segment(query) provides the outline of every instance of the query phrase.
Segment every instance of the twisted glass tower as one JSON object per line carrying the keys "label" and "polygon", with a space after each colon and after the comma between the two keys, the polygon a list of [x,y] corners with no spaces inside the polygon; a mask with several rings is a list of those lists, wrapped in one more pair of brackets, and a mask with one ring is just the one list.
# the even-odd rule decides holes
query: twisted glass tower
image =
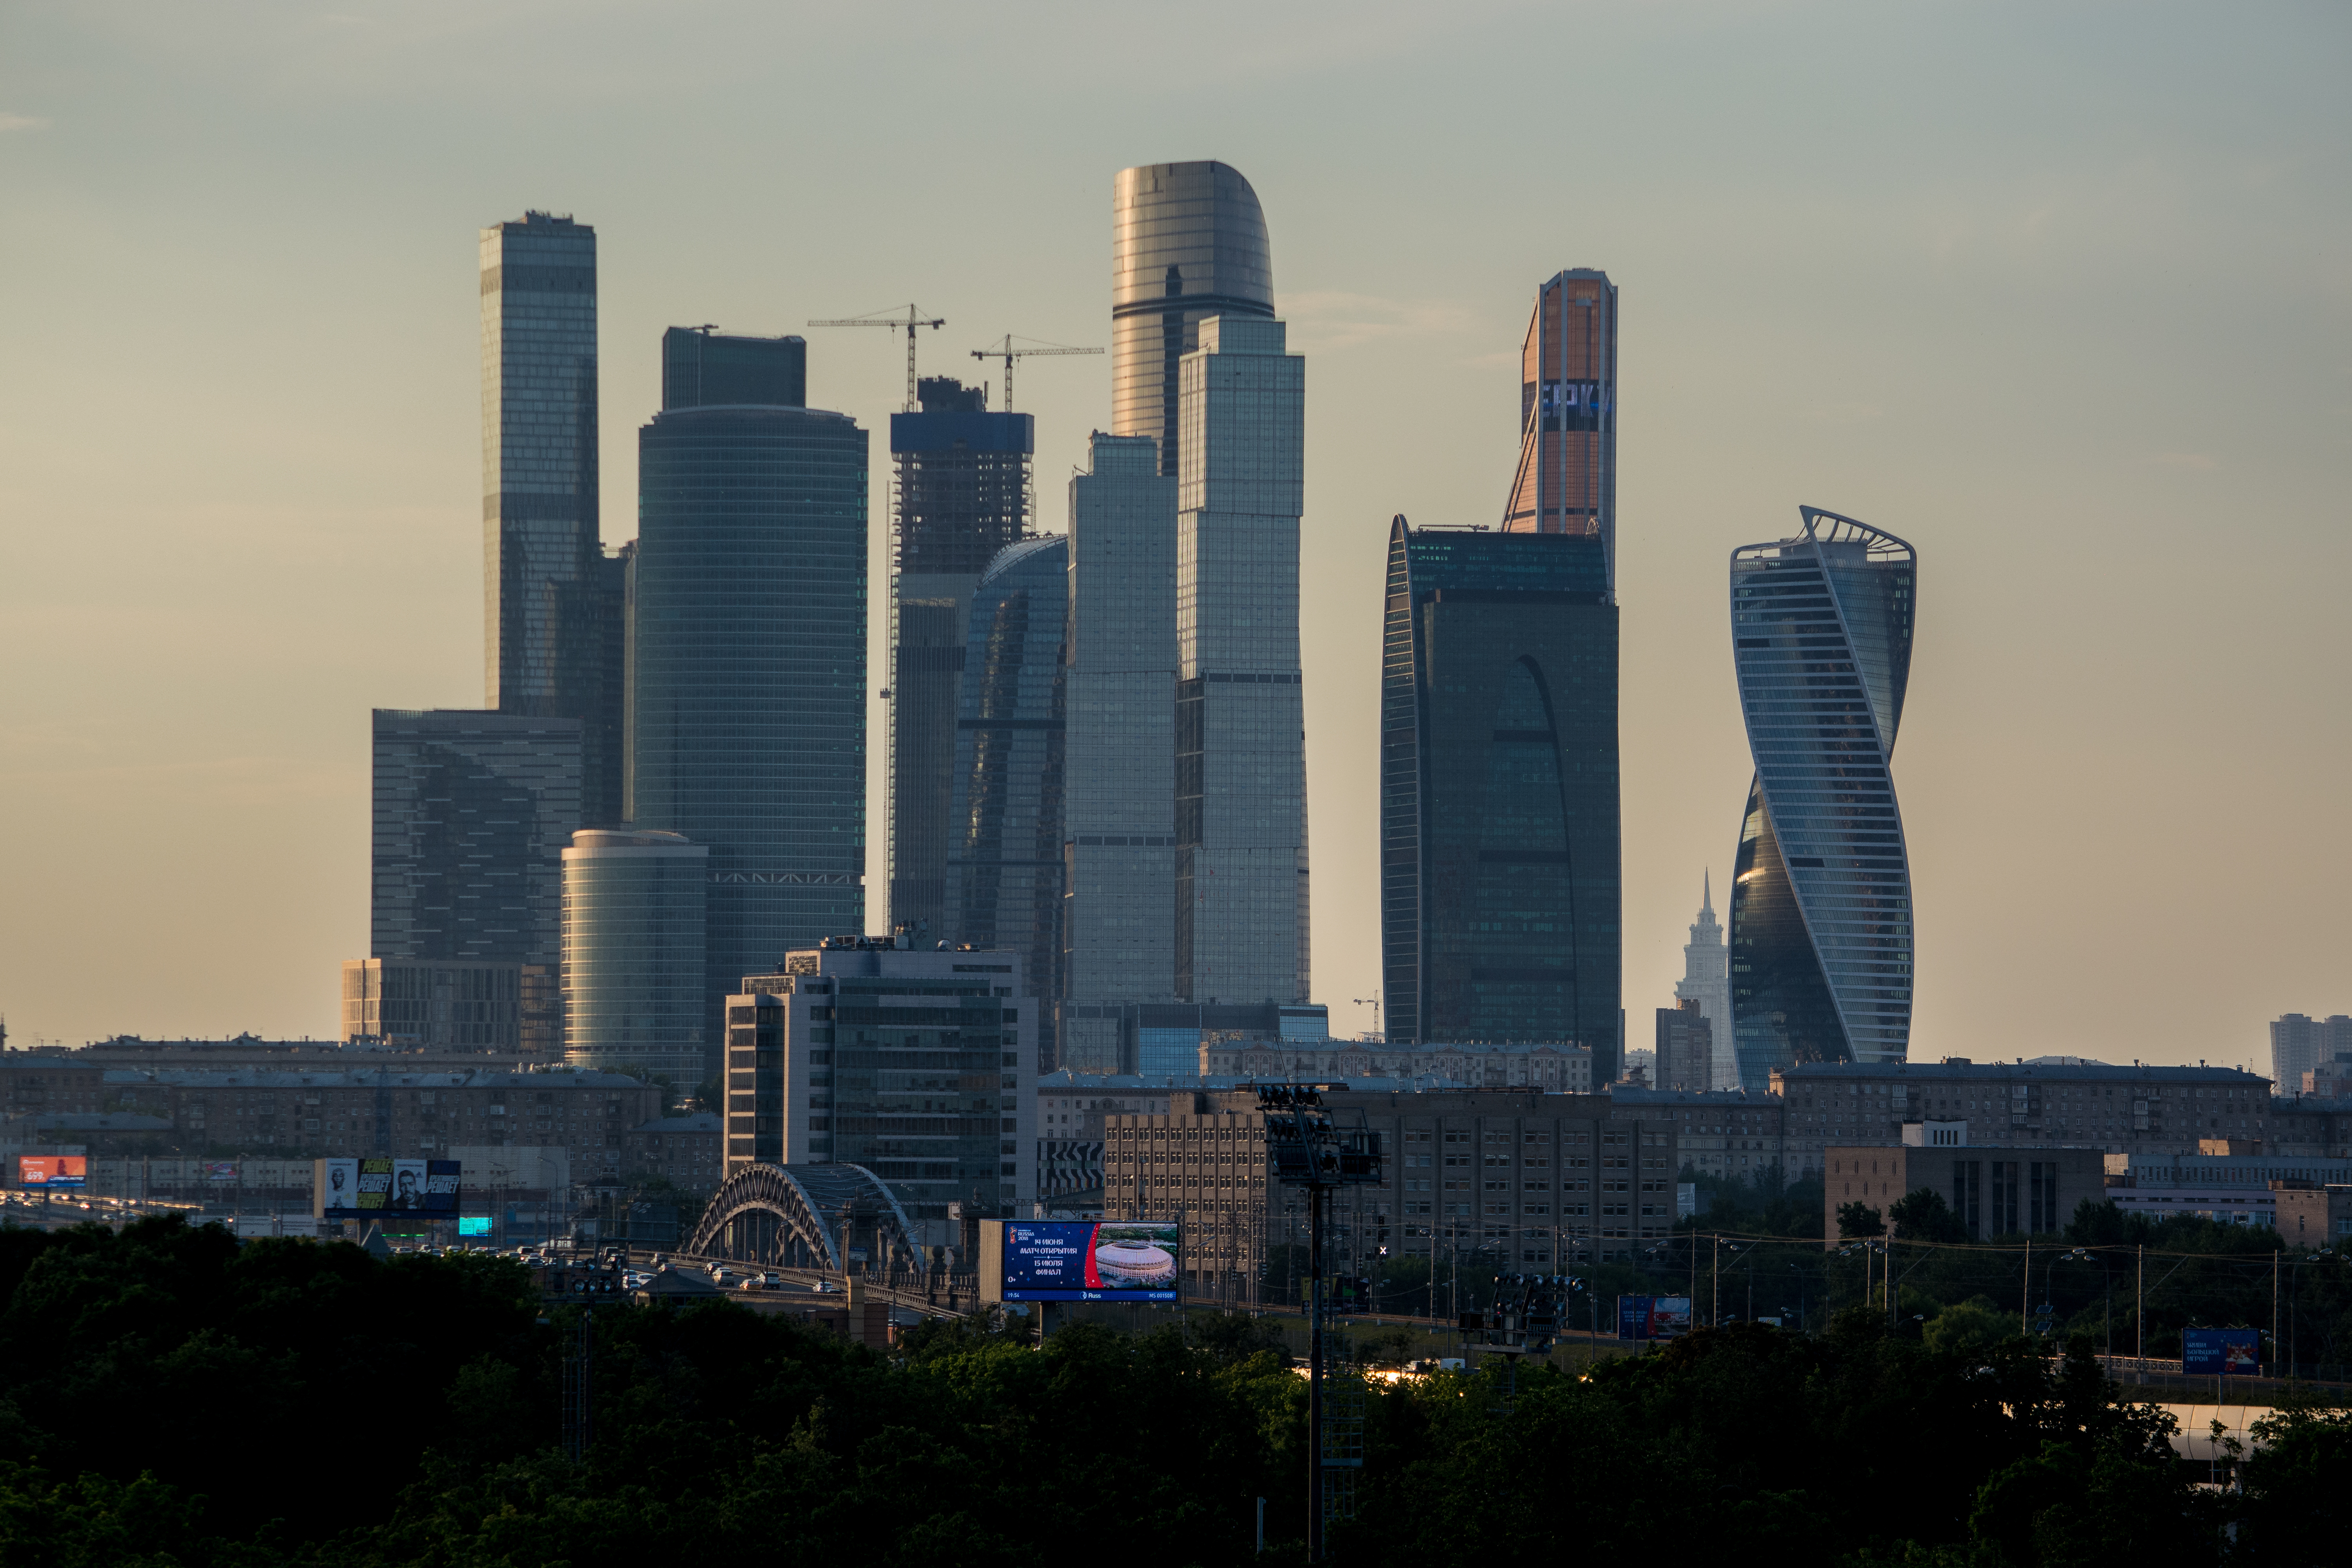
{"label": "twisted glass tower", "polygon": [[1902,1062],[1908,1046],[1914,936],[1906,848],[1889,769],[1907,683],[1916,604],[1916,553],[1907,542],[1853,520],[1805,506],[1799,536],[1735,550],[1729,570],[1735,657],[1743,715],[1756,773],[1747,802],[1730,905],[1730,982],[1735,1046],[1742,1087],[1765,1091],[1773,1068],[1811,1061]]}

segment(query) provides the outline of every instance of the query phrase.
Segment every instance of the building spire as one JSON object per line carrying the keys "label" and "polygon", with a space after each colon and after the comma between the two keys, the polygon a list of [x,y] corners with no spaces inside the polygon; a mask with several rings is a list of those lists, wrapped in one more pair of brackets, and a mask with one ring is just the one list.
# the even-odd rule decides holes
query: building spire
{"label": "building spire", "polygon": [[1703,892],[1702,915],[1712,915],[1711,894],[1711,868],[1703,868]]}

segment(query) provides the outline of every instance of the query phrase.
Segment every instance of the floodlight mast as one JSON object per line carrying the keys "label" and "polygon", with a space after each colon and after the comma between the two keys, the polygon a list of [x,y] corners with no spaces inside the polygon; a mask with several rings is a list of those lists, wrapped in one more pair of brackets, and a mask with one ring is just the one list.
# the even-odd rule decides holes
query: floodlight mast
{"label": "floodlight mast", "polygon": [[1328,1462],[1323,1452],[1323,1327],[1326,1311],[1323,1289],[1322,1244],[1327,1195],[1340,1187],[1378,1184],[1381,1178],[1380,1139],[1358,1111],[1356,1127],[1337,1127],[1317,1085],[1258,1085],[1257,1091],[1277,1184],[1306,1188],[1309,1200],[1309,1250],[1307,1306],[1309,1330],[1308,1450],[1310,1480],[1307,1561],[1324,1561]]}

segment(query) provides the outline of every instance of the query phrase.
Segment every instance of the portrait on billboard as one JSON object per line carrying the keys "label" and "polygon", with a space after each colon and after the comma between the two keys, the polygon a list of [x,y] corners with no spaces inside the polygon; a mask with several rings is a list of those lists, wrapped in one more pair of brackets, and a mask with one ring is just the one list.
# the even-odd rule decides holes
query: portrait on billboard
{"label": "portrait on billboard", "polygon": [[409,1214],[420,1213],[425,1208],[426,1163],[420,1159],[402,1159],[394,1161],[389,1203],[385,1205],[391,1210]]}
{"label": "portrait on billboard", "polygon": [[330,1215],[356,1212],[358,1205],[359,1160],[348,1158],[331,1158],[324,1161],[322,1212]]}

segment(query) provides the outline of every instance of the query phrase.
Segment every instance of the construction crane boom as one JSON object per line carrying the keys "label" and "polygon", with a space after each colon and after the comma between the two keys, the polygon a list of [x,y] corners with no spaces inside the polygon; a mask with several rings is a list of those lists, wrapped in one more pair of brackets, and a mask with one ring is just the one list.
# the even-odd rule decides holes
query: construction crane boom
{"label": "construction crane boom", "polygon": [[909,303],[903,317],[895,312],[876,312],[857,318],[810,321],[807,324],[812,327],[850,326],[875,326],[904,329],[907,334],[907,397],[905,411],[911,413],[919,409],[916,339],[919,328],[927,327],[936,330],[944,326],[944,318],[926,318],[918,305]]}
{"label": "construction crane boom", "polygon": [[1008,333],[1002,344],[971,352],[971,357],[982,360],[1000,359],[1003,362],[1005,382],[1003,409],[1009,412],[1013,406],[1013,386],[1014,362],[1022,357],[1100,354],[1105,351],[1098,347],[1075,347],[1055,344],[1016,348],[1014,336]]}

